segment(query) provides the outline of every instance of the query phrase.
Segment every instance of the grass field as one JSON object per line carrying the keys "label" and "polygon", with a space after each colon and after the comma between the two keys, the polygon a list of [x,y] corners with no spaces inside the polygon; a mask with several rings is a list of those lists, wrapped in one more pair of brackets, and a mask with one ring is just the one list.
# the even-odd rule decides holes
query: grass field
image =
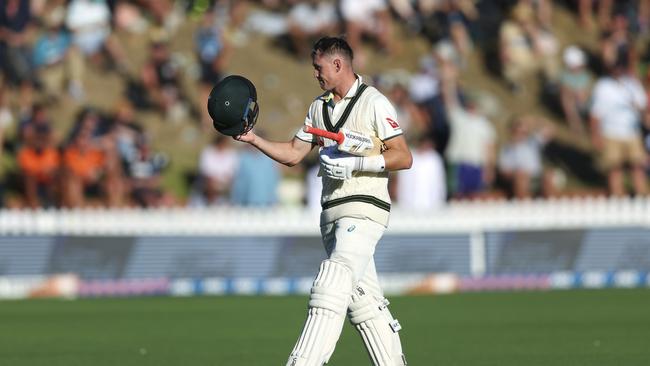
{"label": "grass field", "polygon": [[[307,297],[219,297],[161,298],[97,299],[69,301],[49,300],[12,301],[0,302],[0,365],[67,365],[283,365],[302,325]],[[501,293],[479,293],[437,296],[393,297],[391,307],[403,325],[402,337],[409,365],[573,365],[650,365],[650,290],[584,290],[576,291]],[[347,324],[330,365],[370,365],[357,333]]]}

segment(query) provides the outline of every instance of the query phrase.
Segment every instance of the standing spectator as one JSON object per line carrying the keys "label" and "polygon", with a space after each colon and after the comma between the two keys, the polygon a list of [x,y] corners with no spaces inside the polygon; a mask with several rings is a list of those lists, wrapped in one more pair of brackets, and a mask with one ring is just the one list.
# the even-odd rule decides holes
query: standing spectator
{"label": "standing spectator", "polygon": [[476,95],[467,95],[465,99],[465,105],[462,105],[458,97],[457,78],[457,70],[451,65],[446,65],[443,70],[443,94],[449,122],[451,130],[449,142],[446,152],[446,157],[449,163],[449,178],[451,195],[456,198],[470,198],[478,195],[487,190],[494,181],[496,133],[490,121],[478,111]]}
{"label": "standing spectator", "polygon": [[398,171],[396,177],[396,197],[398,207],[408,210],[433,210],[441,208],[445,203],[447,196],[445,169],[443,160],[439,153],[435,150],[432,139],[426,135],[421,135],[418,139],[416,148],[412,149],[413,163],[411,169]]}
{"label": "standing spectator", "polygon": [[58,149],[54,143],[50,125],[48,124],[42,124],[34,126],[32,137],[21,147],[18,153],[17,159],[22,179],[23,192],[27,204],[30,208],[49,207],[55,205],[58,186],[60,157]]}
{"label": "standing spectator", "polygon": [[[222,34],[222,28],[217,22],[217,18],[213,7],[203,15],[201,24],[195,33],[195,47],[201,70],[200,83],[199,104],[202,106],[208,98],[210,92],[216,83],[221,80],[231,52],[231,47]],[[207,111],[207,108],[201,108],[203,126],[205,130],[212,130],[212,121]]]}
{"label": "standing spectator", "polygon": [[633,75],[627,73],[629,66],[624,58],[618,60],[608,75],[597,80],[593,93],[593,102],[591,110],[591,130],[592,142],[596,150],[601,153],[603,167],[607,172],[610,195],[620,196],[625,194],[623,167],[627,164],[631,165],[632,181],[636,195],[644,195],[647,191],[644,167],[646,162],[646,157],[641,140],[640,125],[643,112],[646,108],[647,101],[644,89],[639,80]]}
{"label": "standing spectator", "polygon": [[513,196],[518,199],[527,199],[540,192],[545,196],[550,195],[550,189],[546,181],[546,176],[543,165],[542,158],[543,147],[551,138],[553,131],[547,124],[542,125],[541,119],[530,117],[517,117],[511,122],[508,140],[501,149],[499,156],[499,170]]}
{"label": "standing spectator", "polygon": [[236,173],[234,177],[232,185],[231,198],[233,204],[243,206],[271,206],[277,203],[278,199],[277,192],[280,180],[280,173],[276,163],[269,159],[264,154],[253,148],[247,145],[241,153]]}
{"label": "standing spectator", "polygon": [[5,78],[11,86],[16,86],[20,88],[20,107],[22,115],[28,113],[32,106],[33,93],[34,87],[34,76],[31,52],[31,47],[29,43],[31,20],[30,2],[22,0],[6,0],[0,2],[0,65]]}
{"label": "standing spectator", "polygon": [[581,49],[576,46],[569,46],[564,50],[563,57],[565,68],[560,77],[560,97],[563,113],[573,133],[581,135],[585,133],[585,127],[588,116],[590,94],[592,81],[591,76],[585,67],[586,59],[586,55]]}

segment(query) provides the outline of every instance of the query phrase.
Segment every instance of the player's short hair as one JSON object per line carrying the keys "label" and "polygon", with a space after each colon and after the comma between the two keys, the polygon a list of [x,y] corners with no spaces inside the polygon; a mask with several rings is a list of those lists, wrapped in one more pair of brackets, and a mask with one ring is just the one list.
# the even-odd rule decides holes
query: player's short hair
{"label": "player's short hair", "polygon": [[313,58],[318,54],[325,54],[330,55],[339,54],[351,61],[353,60],[353,50],[344,38],[340,37],[334,37],[326,36],[319,39],[314,45],[311,53]]}

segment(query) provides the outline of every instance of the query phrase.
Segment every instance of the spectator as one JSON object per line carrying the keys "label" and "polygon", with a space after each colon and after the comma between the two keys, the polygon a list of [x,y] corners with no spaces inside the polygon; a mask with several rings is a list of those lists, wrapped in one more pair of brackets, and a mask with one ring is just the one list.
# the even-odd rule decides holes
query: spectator
{"label": "spectator", "polygon": [[500,30],[500,43],[501,61],[504,77],[513,91],[518,92],[522,91],[524,81],[539,71],[544,71],[544,76],[549,80],[553,80],[557,77],[558,67],[556,57],[558,47],[556,38],[551,32],[540,27],[537,23],[531,6],[525,2],[520,2],[511,10],[511,19],[503,23]]}
{"label": "spectator", "polygon": [[592,80],[590,73],[585,69],[586,61],[586,56],[584,52],[576,46],[569,46],[564,50],[563,57],[565,67],[560,78],[560,96],[561,104],[564,116],[567,120],[570,127],[575,134],[583,135],[585,131],[585,127],[588,116],[589,105]]}
{"label": "spectator", "polygon": [[507,142],[502,146],[499,156],[499,169],[502,177],[512,192],[512,196],[518,199],[527,199],[539,193],[547,196],[551,195],[550,186],[547,182],[542,160],[542,153],[544,145],[549,141],[553,133],[552,128],[546,124],[542,124],[542,120],[534,117],[516,117],[511,123]]}
{"label": "spectator", "polygon": [[340,11],[345,25],[345,29],[347,36],[347,40],[355,53],[354,59],[356,68],[363,70],[367,61],[367,57],[362,49],[361,44],[363,36],[369,36],[376,40],[383,51],[390,55],[394,53],[395,49],[393,42],[393,27],[388,7],[384,1],[380,0],[340,0]]}
{"label": "spectator", "polygon": [[232,183],[231,200],[233,204],[243,206],[256,206],[258,207],[275,205],[278,200],[277,192],[280,180],[280,173],[276,163],[254,148],[246,146],[240,156],[238,166]]}
{"label": "spectator", "polygon": [[166,40],[157,40],[150,44],[150,56],[148,61],[144,66],[142,72],[142,80],[149,97],[153,102],[165,115],[168,120],[175,121],[179,121],[186,117],[188,112],[183,102],[183,97],[181,87],[181,80],[180,69],[176,63],[172,60],[168,44]]}
{"label": "spectator", "polygon": [[215,137],[210,145],[204,148],[200,155],[199,164],[199,177],[197,185],[201,200],[197,197],[196,206],[223,204],[227,203],[229,199],[234,177],[239,163],[238,152],[231,146],[231,141],[228,137],[219,134]]}
{"label": "spectator", "polygon": [[445,203],[447,197],[445,169],[442,157],[434,148],[433,142],[429,135],[421,135],[418,139],[416,147],[412,149],[413,161],[411,169],[398,171],[396,177],[396,198],[398,207],[408,210],[433,210],[441,208]]}
{"label": "spectator", "polygon": [[112,135],[100,135],[100,115],[92,109],[84,109],[80,114],[77,122],[66,145],[63,150],[63,187],[62,191],[63,205],[67,207],[84,207],[89,204],[87,197],[99,198],[99,203],[113,207],[121,205],[123,192],[122,179]]}
{"label": "spectator", "polygon": [[[214,8],[212,8],[203,15],[201,24],[195,33],[195,45],[201,71],[200,82],[199,104],[203,105],[208,98],[210,92],[216,83],[222,79],[231,51],[231,47],[222,34],[222,29],[217,20]],[[207,108],[201,108],[203,126],[206,131],[212,130],[212,121],[207,111]]]}
{"label": "spectator", "polygon": [[428,122],[426,113],[413,102],[410,98],[408,90],[410,76],[401,72],[381,75],[379,79],[379,85],[393,104],[396,110],[398,120],[403,130],[415,135],[422,133],[428,133]]}
{"label": "spectator", "polygon": [[20,104],[21,114],[27,114],[32,106],[34,86],[34,76],[31,52],[30,39],[31,19],[30,2],[21,0],[7,0],[0,2],[0,66],[5,78],[11,86],[15,86],[20,88]]}
{"label": "spectator", "polygon": [[37,40],[34,47],[34,63],[46,94],[55,100],[68,81],[68,92],[75,100],[81,100],[84,96],[83,80],[84,62],[76,47],[71,47],[70,36],[62,27],[65,10],[61,7],[52,10],[44,19],[45,31]]}
{"label": "spectator", "polygon": [[290,10],[288,16],[288,23],[289,35],[292,41],[292,44],[299,58],[304,59],[309,56],[311,39],[318,38],[334,31],[338,25],[335,8],[333,3],[314,0],[297,0]]}
{"label": "spectator", "polygon": [[18,153],[17,159],[22,179],[22,190],[27,204],[30,208],[47,207],[54,206],[57,202],[56,198],[58,186],[60,157],[59,152],[54,143],[50,125],[48,124],[39,124],[34,127],[31,137],[26,144],[21,147]]}
{"label": "spectator", "polygon": [[597,81],[593,91],[593,102],[591,110],[591,133],[593,146],[601,155],[603,168],[607,171],[609,191],[611,195],[620,196],[625,194],[623,167],[627,164],[631,166],[632,181],[634,190],[637,195],[645,195],[647,191],[645,171],[646,155],[643,148],[640,132],[640,122],[647,105],[646,94],[639,80],[633,75],[627,73],[629,66],[624,58],[619,60],[610,70],[610,74],[602,77]]}
{"label": "spectator", "polygon": [[446,65],[443,70],[443,95],[451,130],[449,144],[445,153],[449,164],[449,172],[450,192],[453,198],[472,198],[484,193],[490,187],[494,180],[496,134],[490,121],[478,111],[477,96],[470,94],[466,95],[464,107],[458,98],[457,77],[457,72],[453,65]]}
{"label": "spectator", "polygon": [[152,153],[149,143],[144,135],[140,134],[136,144],[136,153],[128,163],[127,177],[130,194],[132,200],[137,206],[145,208],[152,208],[171,205],[174,200],[170,195],[165,193],[161,186],[162,180],[161,173],[168,163],[167,157],[160,153]]}
{"label": "spectator", "polygon": [[95,63],[101,63],[104,50],[108,55],[109,66],[114,67],[121,73],[125,73],[127,69],[125,54],[119,43],[112,37],[111,30],[111,14],[109,6],[105,0],[71,0],[68,5],[65,23],[67,27],[72,33],[72,42],[81,52],[85,56]]}
{"label": "spectator", "polygon": [[602,33],[600,45],[601,57],[605,70],[611,69],[620,60],[627,60],[627,73],[632,73],[636,72],[638,61],[638,57],[635,45],[635,41],[633,35],[629,29],[629,23],[624,14],[616,14],[613,19],[609,28]]}

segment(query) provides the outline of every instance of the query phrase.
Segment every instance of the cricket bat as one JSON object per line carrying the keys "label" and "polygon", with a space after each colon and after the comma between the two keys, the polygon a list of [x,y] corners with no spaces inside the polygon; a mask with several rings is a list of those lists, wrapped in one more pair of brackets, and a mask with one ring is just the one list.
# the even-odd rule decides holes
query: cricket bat
{"label": "cricket bat", "polygon": [[303,130],[308,133],[318,136],[333,140],[337,143],[338,150],[351,154],[359,156],[369,156],[381,154],[385,149],[385,145],[379,138],[342,128],[337,132],[332,132],[325,130],[308,126],[305,126]]}

